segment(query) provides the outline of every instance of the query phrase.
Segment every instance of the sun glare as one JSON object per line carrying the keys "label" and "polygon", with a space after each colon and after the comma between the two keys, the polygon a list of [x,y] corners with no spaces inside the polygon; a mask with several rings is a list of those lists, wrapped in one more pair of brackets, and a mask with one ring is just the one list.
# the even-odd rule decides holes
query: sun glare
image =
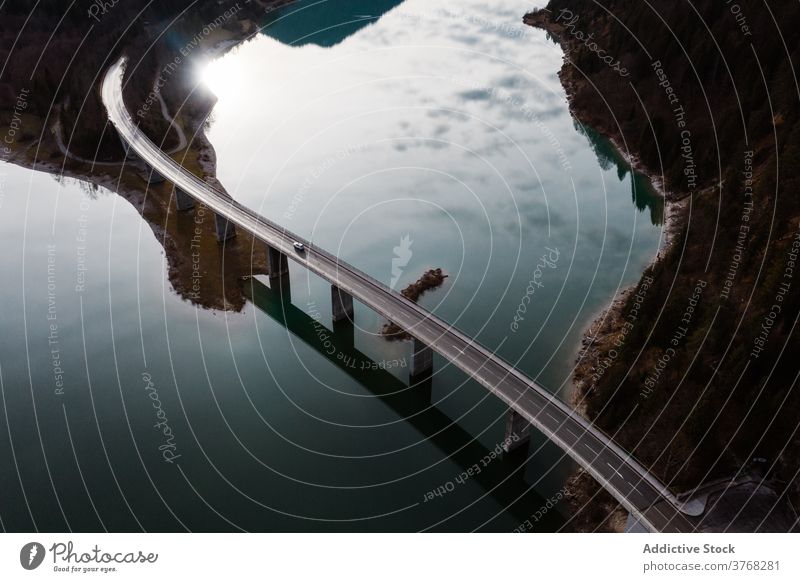
{"label": "sun glare", "polygon": [[202,68],[200,74],[200,79],[218,98],[223,99],[228,96],[236,94],[241,88],[241,73],[240,68],[236,63],[236,59],[227,59],[224,58],[212,61]]}

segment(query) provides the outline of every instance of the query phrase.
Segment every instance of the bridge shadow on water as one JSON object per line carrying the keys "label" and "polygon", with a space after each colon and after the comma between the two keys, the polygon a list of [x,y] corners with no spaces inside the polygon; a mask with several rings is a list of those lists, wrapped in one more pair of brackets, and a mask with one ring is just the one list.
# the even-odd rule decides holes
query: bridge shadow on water
{"label": "bridge shadow on water", "polygon": [[[271,288],[252,276],[244,284],[244,292],[253,305],[283,327],[295,337],[345,373],[418,431],[444,455],[466,471],[477,465],[481,471],[468,478],[481,486],[511,516],[522,524],[544,508],[547,500],[537,493],[525,479],[525,465],[528,459],[528,446],[523,446],[483,466],[481,460],[493,452],[431,403],[433,377],[412,379],[407,384],[354,347],[354,324],[350,321],[335,324],[332,329],[322,325],[319,320],[292,304],[288,288]],[[534,525],[537,531],[554,531],[563,527],[563,519],[556,510],[550,509]],[[490,522],[484,529],[494,530]],[[336,349],[330,349],[331,343]]]}

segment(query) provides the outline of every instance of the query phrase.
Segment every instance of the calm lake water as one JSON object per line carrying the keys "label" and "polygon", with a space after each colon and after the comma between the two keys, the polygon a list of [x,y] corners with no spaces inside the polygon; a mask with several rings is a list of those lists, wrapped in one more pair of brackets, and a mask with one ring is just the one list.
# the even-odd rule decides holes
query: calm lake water
{"label": "calm lake water", "polygon": [[[437,356],[430,392],[407,389],[409,344],[379,338],[382,320],[357,304],[355,338],[330,330],[330,291],[324,282],[292,266],[290,304],[258,281],[242,314],[196,310],[169,289],[163,252],[155,236],[130,205],[114,193],[4,164],[0,166],[0,235],[5,252],[0,341],[0,491],[0,519],[7,530],[210,530],[301,531],[512,530],[559,493],[573,467],[560,450],[535,433],[525,458],[495,458],[491,451],[504,439],[505,410],[497,399]],[[450,275],[441,289],[425,294],[420,303],[512,362],[555,393],[568,397],[572,367],[583,329],[621,288],[634,282],[657,251],[661,234],[659,203],[600,138],[574,124],[557,74],[563,54],[543,33],[520,24],[528,3],[506,0],[491,3],[410,0],[353,7],[337,20],[348,24],[315,34],[314,22],[333,22],[323,6],[303,1],[264,20],[264,32],[197,73],[219,96],[208,134],[218,153],[218,177],[234,197],[399,290],[433,266]],[[537,531],[554,531],[565,526],[558,505],[535,524]],[[169,446],[153,424],[168,425],[174,437]],[[481,472],[459,478],[476,464]]]}

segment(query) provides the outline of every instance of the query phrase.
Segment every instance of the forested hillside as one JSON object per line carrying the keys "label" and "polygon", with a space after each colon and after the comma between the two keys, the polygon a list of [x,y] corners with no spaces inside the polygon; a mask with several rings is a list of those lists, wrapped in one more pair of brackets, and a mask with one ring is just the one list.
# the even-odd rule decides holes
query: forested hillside
{"label": "forested hillside", "polygon": [[632,0],[552,0],[545,10],[527,15],[526,22],[548,29],[568,50],[561,76],[570,93],[573,113],[584,123],[613,138],[621,148],[664,184],[669,200],[686,202],[675,243],[647,273],[635,291],[591,333],[577,369],[578,404],[587,415],[631,450],[677,491],[685,491],[707,480],[749,471],[754,458],[761,458],[769,480],[798,500],[797,472],[800,465],[800,392],[797,388],[796,355],[800,349],[796,328],[800,299],[800,275],[795,266],[800,243],[800,204],[797,191],[800,165],[799,97],[796,65],[800,60],[800,12],[753,0],[730,3],[708,0],[645,3]]}

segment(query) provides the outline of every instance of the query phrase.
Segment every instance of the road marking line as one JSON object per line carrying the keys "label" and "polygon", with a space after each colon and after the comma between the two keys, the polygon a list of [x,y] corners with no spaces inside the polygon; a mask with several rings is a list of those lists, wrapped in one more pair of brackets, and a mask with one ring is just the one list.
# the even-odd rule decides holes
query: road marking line
{"label": "road marking line", "polygon": [[591,447],[588,443],[584,443],[584,444],[593,454],[598,455],[598,452]]}
{"label": "road marking line", "polygon": [[626,480],[626,484],[627,482],[635,491],[641,495],[643,495],[636,485],[631,482]]}

